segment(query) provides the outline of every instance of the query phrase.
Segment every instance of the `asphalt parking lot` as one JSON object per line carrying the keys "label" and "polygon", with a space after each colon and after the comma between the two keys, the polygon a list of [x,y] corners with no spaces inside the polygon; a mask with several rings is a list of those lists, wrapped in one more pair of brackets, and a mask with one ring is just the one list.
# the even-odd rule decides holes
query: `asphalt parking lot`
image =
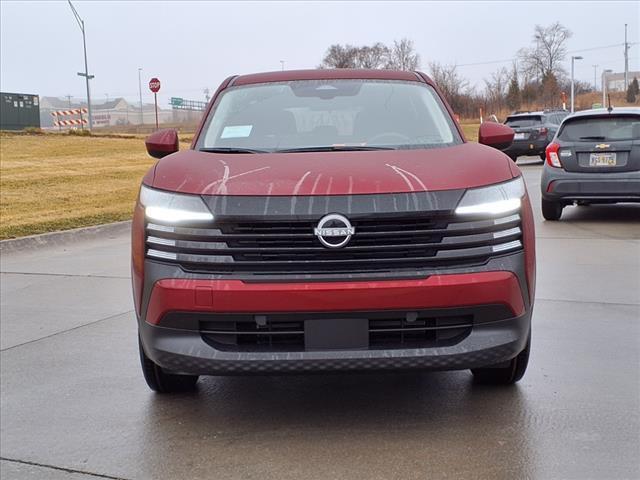
{"label": "asphalt parking lot", "polygon": [[382,478],[536,478],[609,479],[640,478],[640,205],[567,207],[560,222],[542,222],[539,206],[540,164],[524,161],[522,165],[537,216],[538,279],[531,362],[525,378],[513,388],[474,386],[469,372],[206,378],[200,381],[198,393],[175,396],[156,396],[145,385],[138,363],[136,328],[131,302],[127,232],[1,254],[1,473],[2,478],[90,479],[213,478],[219,479]]}

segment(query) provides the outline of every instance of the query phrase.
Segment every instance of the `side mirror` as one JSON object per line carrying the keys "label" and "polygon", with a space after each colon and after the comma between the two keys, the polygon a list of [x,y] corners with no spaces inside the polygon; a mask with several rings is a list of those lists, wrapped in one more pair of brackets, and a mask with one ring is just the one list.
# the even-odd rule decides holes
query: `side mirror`
{"label": "side mirror", "polygon": [[514,130],[507,126],[502,124],[490,122],[486,122],[481,124],[479,129],[478,140],[479,143],[501,150],[508,148],[512,144],[515,134]]}
{"label": "side mirror", "polygon": [[165,129],[156,131],[146,138],[145,144],[148,154],[153,157],[159,159],[176,152],[179,150],[179,143],[178,134],[175,129]]}

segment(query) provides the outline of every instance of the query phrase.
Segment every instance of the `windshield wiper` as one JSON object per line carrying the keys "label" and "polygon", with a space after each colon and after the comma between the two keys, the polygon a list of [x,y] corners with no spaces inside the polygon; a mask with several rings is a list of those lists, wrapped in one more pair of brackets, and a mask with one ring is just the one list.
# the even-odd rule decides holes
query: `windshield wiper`
{"label": "windshield wiper", "polygon": [[604,140],[607,138],[604,136],[583,136],[578,138],[581,140]]}
{"label": "windshield wiper", "polygon": [[239,153],[237,154],[246,153],[256,154],[259,153],[269,153],[265,150],[253,149],[238,147],[205,147],[200,149],[201,152],[214,153]]}
{"label": "windshield wiper", "polygon": [[341,145],[331,145],[329,146],[321,146],[303,147],[283,149],[275,150],[275,153],[286,153],[309,152],[319,152],[342,151],[364,151],[387,150],[394,150],[398,149],[394,147],[374,146]]}

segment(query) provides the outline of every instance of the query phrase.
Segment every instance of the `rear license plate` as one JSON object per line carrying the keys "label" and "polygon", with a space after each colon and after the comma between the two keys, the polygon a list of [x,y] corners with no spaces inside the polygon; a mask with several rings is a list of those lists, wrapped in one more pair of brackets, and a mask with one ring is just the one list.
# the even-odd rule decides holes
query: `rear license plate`
{"label": "rear license plate", "polygon": [[590,153],[589,166],[594,167],[603,167],[616,166],[616,153]]}
{"label": "rear license plate", "polygon": [[521,140],[525,139],[525,133],[515,133],[514,138],[514,140]]}

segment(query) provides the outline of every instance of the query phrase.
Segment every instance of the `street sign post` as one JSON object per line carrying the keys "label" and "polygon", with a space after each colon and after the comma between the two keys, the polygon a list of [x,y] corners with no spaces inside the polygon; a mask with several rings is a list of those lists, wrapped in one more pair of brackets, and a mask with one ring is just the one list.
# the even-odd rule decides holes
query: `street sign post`
{"label": "street sign post", "polygon": [[154,77],[149,82],[149,89],[154,93],[155,111],[156,129],[158,129],[159,128],[158,123],[158,110],[157,97],[157,93],[160,89],[161,85],[160,81],[158,78]]}

